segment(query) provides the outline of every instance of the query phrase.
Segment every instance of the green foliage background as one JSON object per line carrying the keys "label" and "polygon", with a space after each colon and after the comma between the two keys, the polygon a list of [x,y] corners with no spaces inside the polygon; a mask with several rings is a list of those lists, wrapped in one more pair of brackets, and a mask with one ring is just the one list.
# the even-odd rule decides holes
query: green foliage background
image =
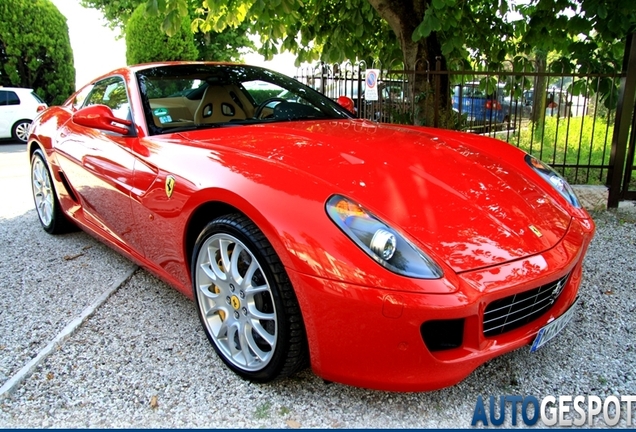
{"label": "green foliage background", "polygon": [[53,105],[63,103],[75,90],[75,70],[66,19],[49,0],[0,0],[0,85],[7,86],[31,88],[48,103]]}
{"label": "green foliage background", "polygon": [[[194,33],[194,42],[199,54],[197,60],[218,61],[241,61],[241,56],[245,49],[254,49],[254,43],[248,38],[249,23],[246,22],[236,27],[228,27],[219,32],[211,31]],[[107,20],[111,28],[118,28],[125,36],[128,21],[139,5],[146,5],[145,0],[80,0],[83,6],[99,10]],[[200,4],[196,1],[190,1],[182,12],[190,18],[199,17],[200,12],[199,8]],[[172,21],[166,21],[166,17],[162,16],[160,20],[154,14],[159,27],[165,30],[168,22],[172,25]],[[175,19],[174,13],[171,18]]]}
{"label": "green foliage background", "polygon": [[185,61],[197,59],[199,54],[194,42],[194,38],[189,26],[190,20],[188,16],[181,18],[181,25],[172,36],[168,36],[162,29],[163,18],[156,16],[150,16],[146,14],[144,5],[140,5],[135,10],[128,21],[126,28],[126,56],[128,64],[149,63],[147,62],[180,60]]}

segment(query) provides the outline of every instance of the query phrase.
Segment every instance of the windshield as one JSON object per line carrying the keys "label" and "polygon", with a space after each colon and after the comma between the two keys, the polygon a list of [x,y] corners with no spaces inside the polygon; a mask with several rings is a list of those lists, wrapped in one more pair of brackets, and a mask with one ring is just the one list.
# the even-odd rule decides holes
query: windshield
{"label": "windshield", "polygon": [[160,66],[136,72],[150,134],[157,134],[211,127],[232,126],[312,119],[333,119],[350,118],[349,114],[337,104],[314,90],[284,75],[260,68],[242,65],[213,65],[192,64]]}

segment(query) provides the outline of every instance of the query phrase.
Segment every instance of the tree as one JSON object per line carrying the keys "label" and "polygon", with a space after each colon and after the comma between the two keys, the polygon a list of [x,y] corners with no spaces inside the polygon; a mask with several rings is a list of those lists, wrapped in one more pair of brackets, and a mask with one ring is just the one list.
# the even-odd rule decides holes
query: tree
{"label": "tree", "polygon": [[181,25],[171,37],[162,31],[161,25],[163,20],[160,16],[146,16],[144,5],[140,5],[133,13],[127,23],[126,30],[126,55],[128,64],[146,63],[155,61],[196,60],[198,56],[198,52],[194,43],[194,39],[189,25],[190,21],[188,16],[180,17]]}
{"label": "tree", "polygon": [[[195,32],[194,41],[199,54],[196,60],[223,61],[239,61],[241,57],[243,48],[254,48],[253,42],[248,37],[248,27],[246,23],[236,28],[228,27],[220,32],[209,31],[205,32]],[[145,4],[145,0],[82,0],[82,6],[96,9],[103,13],[111,28],[117,28],[126,35],[126,24],[138,6]],[[197,16],[196,1],[189,2],[188,16],[193,17]],[[163,26],[164,20],[156,19],[158,29]]]}
{"label": "tree", "polygon": [[248,36],[248,23],[244,23],[236,28],[229,27],[220,32],[196,32],[194,35],[195,43],[199,51],[199,56],[198,60],[207,61],[240,61],[243,51],[255,48],[253,43]]}
{"label": "tree", "polygon": [[75,86],[75,70],[66,19],[49,0],[1,0],[0,5],[0,85],[32,88],[46,101],[51,104],[61,104],[73,93]]}
{"label": "tree", "polygon": [[[519,11],[524,18],[515,27],[520,38],[519,47],[520,52],[552,53],[557,58],[552,62],[553,72],[564,73],[572,72],[605,73],[621,71],[626,36],[636,30],[636,8],[632,0],[586,0],[581,2],[572,0],[536,0],[528,4],[519,6]],[[595,79],[587,90],[600,92],[602,100],[607,108],[617,101],[618,86],[610,79],[600,77]],[[584,80],[575,80],[570,89],[575,96],[585,93],[587,84]],[[534,94],[544,99],[544,88],[540,87]]]}

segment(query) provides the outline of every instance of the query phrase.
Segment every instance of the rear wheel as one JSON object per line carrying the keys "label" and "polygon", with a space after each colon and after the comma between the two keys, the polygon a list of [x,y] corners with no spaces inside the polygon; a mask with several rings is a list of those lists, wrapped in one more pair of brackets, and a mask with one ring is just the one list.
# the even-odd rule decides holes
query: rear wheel
{"label": "rear wheel", "polygon": [[305,332],[296,296],[282,264],[272,247],[263,234],[252,222],[243,215],[234,214],[217,218],[206,226],[197,239],[192,260],[192,275],[194,295],[197,304],[198,314],[208,338],[223,361],[237,374],[252,381],[265,382],[292,374],[307,365],[307,350]]}
{"label": "rear wheel", "polygon": [[58,234],[68,232],[74,228],[73,224],[63,214],[45,158],[41,150],[37,149],[33,154],[31,160],[31,176],[32,188],[35,206],[41,224],[45,231],[51,234]]}
{"label": "rear wheel", "polygon": [[20,120],[13,126],[12,133],[13,138],[21,142],[22,143],[26,143],[28,139],[29,130],[31,121],[27,120]]}

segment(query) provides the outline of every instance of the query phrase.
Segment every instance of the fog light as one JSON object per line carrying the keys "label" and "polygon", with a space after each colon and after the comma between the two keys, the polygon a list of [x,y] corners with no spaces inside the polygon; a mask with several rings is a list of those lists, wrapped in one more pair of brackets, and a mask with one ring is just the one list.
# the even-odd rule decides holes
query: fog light
{"label": "fog light", "polygon": [[395,252],[396,248],[396,237],[390,232],[386,230],[382,229],[378,229],[374,234],[371,241],[370,246],[371,250],[387,261],[391,259]]}

